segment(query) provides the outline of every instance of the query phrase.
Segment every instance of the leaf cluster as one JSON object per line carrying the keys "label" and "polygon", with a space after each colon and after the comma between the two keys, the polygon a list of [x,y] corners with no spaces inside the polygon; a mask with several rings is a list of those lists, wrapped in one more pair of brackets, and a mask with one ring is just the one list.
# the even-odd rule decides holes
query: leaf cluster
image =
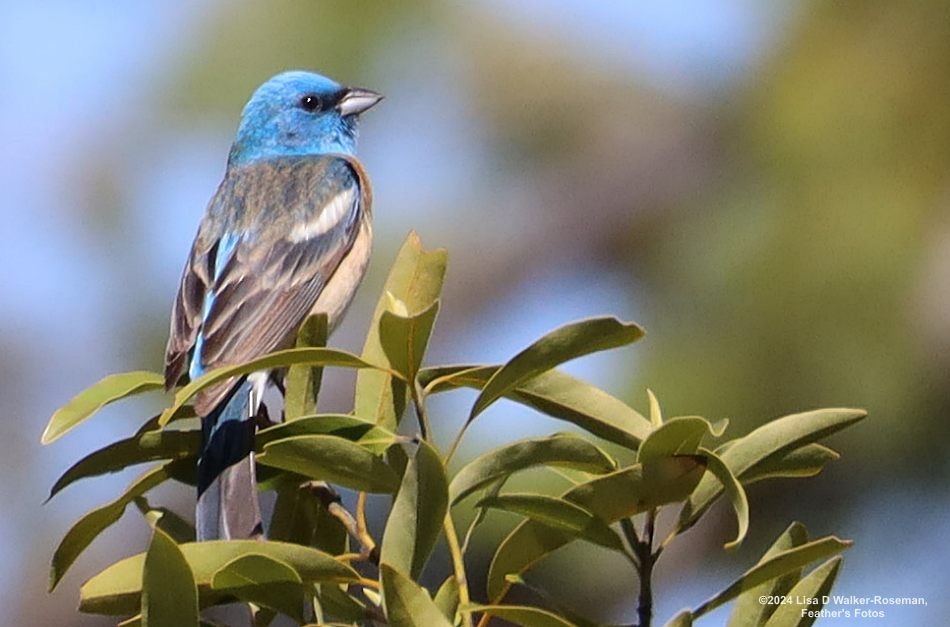
{"label": "leaf cluster", "polygon": [[[724,439],[728,421],[711,422],[699,416],[664,417],[652,392],[648,419],[610,393],[556,369],[570,359],[636,342],[644,333],[637,325],[606,317],[573,322],[550,332],[502,364],[426,366],[424,356],[438,314],[446,261],[445,250],[426,250],[412,233],[396,257],[360,356],[326,347],[326,318],[312,317],[301,328],[296,346],[244,364],[218,369],[178,389],[168,407],[133,434],[88,455],[65,471],[51,489],[50,498],[76,481],[146,463],[153,465],[114,500],[84,515],[66,534],[51,558],[50,589],[54,588],[83,551],[133,503],[154,530],[147,550],[109,566],[81,586],[80,611],[128,617],[121,625],[199,625],[204,608],[238,602],[249,605],[255,626],[268,625],[280,613],[302,624],[362,624],[373,621],[398,626],[486,625],[492,616],[525,627],[597,624],[553,600],[524,578],[553,551],[576,541],[623,554],[641,580],[639,611],[642,626],[652,621],[652,593],[643,586],[666,546],[697,523],[718,499],[725,495],[736,515],[736,535],[725,547],[734,547],[745,539],[751,519],[745,485],[768,478],[814,476],[839,455],[818,441],[864,418],[864,411],[826,408],[776,419],[742,437]],[[193,486],[201,437],[189,400],[214,382],[263,369],[285,372],[283,421],[258,431],[256,445],[260,487],[278,493],[265,540],[195,542],[192,524],[168,509],[151,505],[144,495],[167,480]],[[793,523],[756,564],[712,598],[675,616],[669,624],[686,625],[723,604],[736,601],[731,625],[799,625],[800,615],[784,607],[758,604],[758,595],[822,595],[832,586],[846,542],[831,536],[810,540],[801,524]],[[507,399],[584,430],[588,436],[562,432],[505,443],[450,472],[450,463],[469,425],[500,399]],[[160,373],[133,372],[106,377],[53,414],[41,440],[50,444],[112,402],[162,387]],[[484,592],[469,589],[467,553],[473,535],[490,512],[505,512],[519,521],[494,549]],[[428,398],[462,388],[479,392],[452,444],[443,452],[434,445]],[[315,414],[323,367],[358,370],[352,414]],[[530,469],[556,473],[571,484],[563,493],[506,490],[510,477]],[[419,581],[439,540],[447,544],[453,565],[436,590],[428,590]],[[391,495],[384,532],[375,539],[366,525],[368,493]],[[462,535],[453,511],[468,499],[478,513]],[[662,540],[657,533],[657,515],[663,507],[680,510]],[[518,606],[507,601],[512,589],[521,586],[539,602]],[[346,510],[335,488],[357,492],[355,511]],[[419,437],[407,437],[406,417],[415,415]],[[806,575],[803,568],[819,560],[828,560]]]}

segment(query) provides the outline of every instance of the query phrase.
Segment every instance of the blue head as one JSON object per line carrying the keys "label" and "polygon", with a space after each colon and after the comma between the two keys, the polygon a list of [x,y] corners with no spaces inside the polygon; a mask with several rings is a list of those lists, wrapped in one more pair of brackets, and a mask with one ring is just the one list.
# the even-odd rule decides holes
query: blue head
{"label": "blue head", "polygon": [[352,155],[355,151],[358,115],[381,100],[381,95],[368,90],[345,87],[319,74],[301,71],[289,71],[274,76],[256,90],[242,112],[242,119],[229,158],[229,164],[236,165],[273,157],[340,153]]}

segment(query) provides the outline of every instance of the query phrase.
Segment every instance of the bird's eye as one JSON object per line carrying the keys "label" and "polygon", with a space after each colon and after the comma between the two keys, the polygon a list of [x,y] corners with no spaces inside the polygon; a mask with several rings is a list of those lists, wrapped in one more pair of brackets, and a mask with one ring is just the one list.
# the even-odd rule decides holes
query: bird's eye
{"label": "bird's eye", "polygon": [[309,112],[315,111],[321,107],[321,102],[318,96],[311,94],[309,94],[302,97],[299,102],[301,108]]}

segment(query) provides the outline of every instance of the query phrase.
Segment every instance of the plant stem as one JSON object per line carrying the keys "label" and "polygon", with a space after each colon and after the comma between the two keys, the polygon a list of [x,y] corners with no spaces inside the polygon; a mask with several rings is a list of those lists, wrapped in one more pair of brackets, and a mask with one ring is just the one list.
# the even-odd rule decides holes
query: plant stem
{"label": "plant stem", "polygon": [[[459,604],[462,608],[470,603],[470,598],[463,556],[461,551],[457,534],[451,515],[451,511],[447,511],[444,523],[444,529],[448,546],[451,554],[453,565],[454,575],[458,584],[459,594]],[[462,612],[462,621],[463,627],[472,627],[472,621],[471,614],[467,612]]]}
{"label": "plant stem", "polygon": [[638,549],[640,542],[636,529],[631,518],[625,518],[621,520],[621,529],[628,544],[631,552],[628,557],[636,569],[639,574],[640,571],[640,561],[638,555]]}
{"label": "plant stem", "polygon": [[639,571],[640,586],[638,606],[639,627],[650,627],[652,620],[653,608],[652,577],[655,560],[653,553],[653,548],[657,510],[653,509],[648,512],[642,535],[637,543],[635,551],[639,559],[640,564]]}
{"label": "plant stem", "polygon": [[[452,559],[454,576],[458,585],[459,595],[459,605],[463,607],[470,603],[470,598],[463,557],[454,523],[451,516],[451,506],[446,512],[443,526],[447,543]],[[410,386],[412,400],[416,411],[423,440],[428,440],[431,432],[427,411],[425,405],[425,395],[416,379]],[[472,621],[470,613],[462,612],[462,627],[472,627]]]}
{"label": "plant stem", "polygon": [[309,490],[322,504],[326,508],[327,512],[341,522],[349,535],[361,545],[360,555],[375,565],[379,565],[379,551],[377,545],[365,526],[365,518],[362,525],[342,506],[340,497],[332,487],[321,481],[311,481],[305,485]]}
{"label": "plant stem", "polygon": [[445,463],[447,467],[456,452],[461,442],[463,436],[467,427],[467,423],[461,427],[461,428],[451,444],[448,452],[445,457]]}
{"label": "plant stem", "polygon": [[417,415],[422,439],[428,441],[430,436],[431,430],[424,401],[424,394],[417,381],[413,381],[409,386],[412,401]]}

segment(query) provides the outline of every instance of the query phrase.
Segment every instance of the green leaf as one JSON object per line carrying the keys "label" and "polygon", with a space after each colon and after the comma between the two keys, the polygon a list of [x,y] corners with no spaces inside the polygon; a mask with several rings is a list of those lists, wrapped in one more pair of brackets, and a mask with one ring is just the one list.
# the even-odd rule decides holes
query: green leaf
{"label": "green leaf", "polygon": [[[822,609],[837,576],[842,560],[840,556],[829,560],[815,569],[792,588],[788,595],[794,599],[818,599],[815,604],[783,604],[778,606],[764,627],[809,627],[815,622],[818,612]],[[808,610],[812,615],[802,616],[803,610]]]}
{"label": "green leaf", "polygon": [[643,442],[638,451],[637,461],[641,463],[650,460],[678,454],[692,454],[696,452],[703,438],[707,435],[715,435],[712,424],[704,418],[696,416],[671,417],[666,423],[656,428]]}
{"label": "green leaf", "polygon": [[181,459],[197,456],[200,450],[201,434],[199,430],[180,431],[174,430],[165,431],[149,431],[121,440],[87,455],[64,472],[51,489],[47,501],[64,488],[81,479],[119,471],[133,465],[166,459]]}
{"label": "green leaf", "polygon": [[215,590],[224,590],[242,600],[264,606],[291,616],[300,622],[304,622],[304,589],[300,575],[287,563],[264,554],[249,553],[235,558],[224,565],[211,576],[210,587]]}
{"label": "green leaf", "polygon": [[676,615],[669,621],[665,625],[665,627],[692,627],[693,623],[693,616],[689,610],[683,610]]}
{"label": "green leaf", "polygon": [[144,567],[142,575],[141,620],[142,627],[186,627],[190,625],[197,627],[199,622],[198,609],[198,595],[195,579],[190,567],[176,543],[160,529],[155,528],[149,548],[144,559]]}
{"label": "green leaf", "polygon": [[255,439],[255,447],[258,452],[263,452],[264,446],[270,442],[291,437],[307,435],[330,435],[340,437],[359,445],[374,454],[381,454],[400,439],[395,434],[379,426],[354,416],[339,414],[321,414],[312,416],[304,416],[292,421],[265,428],[257,433]]}
{"label": "green leaf", "polygon": [[55,551],[51,563],[49,582],[49,591],[53,590],[66,572],[79,556],[101,532],[117,521],[123,514],[128,504],[136,498],[169,478],[169,466],[175,462],[168,462],[146,472],[135,480],[119,498],[86,514],[70,528]]}
{"label": "green leaf", "polygon": [[370,618],[367,611],[367,606],[362,602],[354,598],[339,586],[332,584],[321,584],[316,594],[321,608],[327,614],[339,620],[351,623],[365,623]]}
{"label": "green leaf", "polygon": [[[761,627],[773,612],[777,606],[773,604],[762,603],[758,600],[763,596],[785,596],[799,579],[801,575],[801,568],[790,571],[785,575],[773,579],[753,588],[742,594],[737,599],[729,620],[728,627]],[[801,523],[793,522],[776,540],[757,563],[761,564],[781,552],[805,544],[808,540],[807,531]]]}
{"label": "green leaf", "polygon": [[[118,627],[141,627],[141,615],[139,614],[116,624]],[[214,623],[210,621],[198,618],[200,627],[223,627],[218,623]]]}
{"label": "green leaf", "polygon": [[384,311],[379,320],[379,334],[384,352],[391,367],[408,381],[413,381],[421,365],[439,309],[439,301],[435,300],[423,310],[411,315],[400,315],[391,311]]}
{"label": "green leaf", "polygon": [[272,540],[290,542],[313,547],[332,555],[337,555],[347,552],[347,532],[340,520],[331,514],[320,500],[313,494],[308,485],[302,485],[297,476],[285,477],[276,486],[277,495],[268,530],[268,538]]}
{"label": "green leaf", "polygon": [[[756,429],[744,437],[734,441],[721,454],[722,460],[740,481],[744,481],[745,475],[759,463],[773,456],[780,456],[830,435],[863,419],[866,415],[866,411],[851,409],[824,409],[781,417]],[[702,480],[680,513],[678,531],[690,528],[723,491],[723,485],[711,474]]]}
{"label": "green leaf", "polygon": [[583,320],[565,325],[547,334],[516,355],[491,376],[473,405],[468,421],[472,420],[494,402],[534,377],[572,359],[592,353],[622,346],[633,342],[643,336],[643,330],[634,323],[623,323],[612,317],[602,317]]}
{"label": "green leaf", "polygon": [[[706,464],[704,458],[697,456],[678,456],[651,461],[647,464],[629,466],[573,487],[563,494],[561,498],[582,507],[609,524],[667,503],[685,499],[693,490],[705,472]],[[488,598],[495,603],[499,602],[511,585],[505,580],[509,574],[521,574],[548,554],[575,539],[571,534],[529,520],[521,523],[501,542],[493,558],[488,575]]]}
{"label": "green leaf", "polygon": [[433,600],[435,604],[450,623],[454,624],[458,612],[460,600],[458,582],[454,575],[449,575],[439,587]]}
{"label": "green leaf", "polygon": [[560,498],[537,494],[509,494],[486,497],[478,503],[477,507],[498,509],[521,515],[542,525],[566,532],[575,538],[582,539],[615,551],[623,552],[624,548],[622,542],[616,532],[607,524],[585,508]]}
{"label": "green leaf", "polygon": [[736,514],[738,529],[736,538],[732,541],[725,544],[725,549],[730,549],[739,545],[745,538],[748,532],[750,514],[747,496],[743,487],[729,468],[718,455],[707,449],[701,447],[698,452],[706,458],[708,471],[722,484],[731,501]]}
{"label": "green leaf", "polygon": [[295,570],[287,563],[264,554],[256,553],[248,553],[239,556],[228,562],[212,574],[210,584],[213,589],[225,589],[264,585],[278,583],[288,583],[301,584],[302,580]]}
{"label": "green leaf", "polygon": [[691,613],[697,618],[717,608],[744,593],[766,582],[801,568],[810,563],[836,554],[851,546],[852,541],[844,541],[834,536],[830,536],[803,544],[787,550],[776,553],[769,558],[762,561],[742,575],[725,589],[702,604]]}
{"label": "green leaf", "polygon": [[[263,555],[286,564],[296,572],[304,583],[344,583],[357,581],[359,576],[353,569],[321,551],[295,544],[257,540],[225,541],[211,541],[183,544],[179,547],[195,576],[202,608],[228,599],[227,591],[211,589],[212,576],[225,565],[239,557],[250,554]],[[137,611],[142,587],[142,568],[145,554],[138,554],[115,563],[86,582],[81,589],[80,610],[84,612],[113,615],[130,614]]]}
{"label": "green leaf", "polygon": [[[550,416],[576,425],[592,434],[630,449],[636,449],[652,430],[649,421],[629,406],[601,389],[557,370],[552,370],[538,375],[506,393],[506,398],[525,405]],[[467,365],[424,369],[419,374],[419,380],[429,393],[433,393],[463,387],[482,389],[501,366],[475,366]]]}
{"label": "green leaf", "polygon": [[[284,411],[284,420],[288,422],[296,419],[301,416],[315,413],[322,379],[322,367],[316,366],[295,365],[290,367],[285,378]],[[329,335],[328,326],[328,319],[326,313],[320,313],[308,317],[301,326],[297,334],[296,348],[302,348],[325,347]]]}
{"label": "green leaf", "polygon": [[777,478],[798,478],[814,476],[820,472],[827,463],[839,459],[840,455],[832,449],[817,443],[811,443],[794,450],[770,456],[756,464],[743,475],[743,483],[748,484],[764,479]]}
{"label": "green leaf", "polygon": [[134,499],[135,505],[143,515],[151,527],[157,527],[166,533],[177,543],[194,542],[196,533],[193,525],[171,510],[165,507],[153,508],[145,497],[139,496]]}
{"label": "green leaf", "polygon": [[647,391],[650,409],[650,422],[652,427],[656,429],[662,426],[663,420],[661,409],[658,400],[652,391],[648,389]]}
{"label": "green leaf", "polygon": [[385,563],[381,563],[380,570],[385,600],[386,616],[391,626],[396,627],[452,627],[452,623],[443,615],[439,608],[430,598],[426,590],[418,585],[407,576]]}
{"label": "green leaf", "polygon": [[[318,500],[307,489],[303,488],[295,481],[281,481],[276,488],[277,495],[268,530],[268,538],[272,540],[297,543],[306,546],[312,546],[316,532],[326,532],[327,530],[321,527],[317,530],[318,509],[321,507]],[[333,554],[337,552],[321,546],[319,548]]]}
{"label": "green leaf", "polygon": [[454,477],[449,487],[450,503],[455,503],[499,478],[527,468],[543,465],[563,466],[596,473],[602,473],[614,470],[616,466],[615,461],[594,444],[578,436],[569,434],[558,434],[549,437],[523,440],[497,448],[476,458],[461,469]]}
{"label": "green leaf", "polygon": [[305,435],[285,438],[266,443],[262,454],[255,459],[261,464],[289,471],[317,480],[323,480],[356,490],[377,493],[394,493],[398,487],[399,479],[389,466],[379,457],[347,439],[331,435]]}
{"label": "green leaf", "polygon": [[507,605],[489,605],[469,604],[462,610],[468,612],[481,612],[504,620],[522,627],[576,627],[574,623],[547,610],[529,606]]}
{"label": "green leaf", "polygon": [[432,446],[423,441],[419,444],[414,457],[410,460],[388,519],[382,541],[380,559],[402,572],[406,572],[414,579],[418,579],[440,535],[448,507],[448,484],[441,458]]}
{"label": "green leaf", "polygon": [[221,367],[205,374],[180,389],[176,392],[173,404],[162,413],[158,423],[163,426],[167,424],[175,413],[197,393],[203,389],[229,378],[248,374],[258,371],[290,367],[295,365],[304,366],[333,366],[360,369],[375,368],[388,371],[387,368],[367,362],[352,354],[341,350],[326,348],[294,348],[273,352],[240,365]]}
{"label": "green leaf", "polygon": [[108,404],[129,396],[164,388],[164,378],[161,374],[145,371],[135,371],[121,374],[110,375],[76,395],[65,405],[54,412],[41,437],[41,444],[49,444],[59,438]]}
{"label": "green leaf", "polygon": [[[380,321],[385,311],[391,310],[390,301],[397,298],[405,307],[407,311],[422,312],[438,299],[441,292],[448,255],[444,249],[424,250],[419,236],[411,231],[399,252],[386,281],[382,295],[378,302],[362,353],[363,359],[377,363],[387,363],[387,357],[380,339]],[[405,383],[389,373],[371,370],[361,370],[357,375],[355,402],[355,414],[395,432],[406,405],[407,391]]]}

